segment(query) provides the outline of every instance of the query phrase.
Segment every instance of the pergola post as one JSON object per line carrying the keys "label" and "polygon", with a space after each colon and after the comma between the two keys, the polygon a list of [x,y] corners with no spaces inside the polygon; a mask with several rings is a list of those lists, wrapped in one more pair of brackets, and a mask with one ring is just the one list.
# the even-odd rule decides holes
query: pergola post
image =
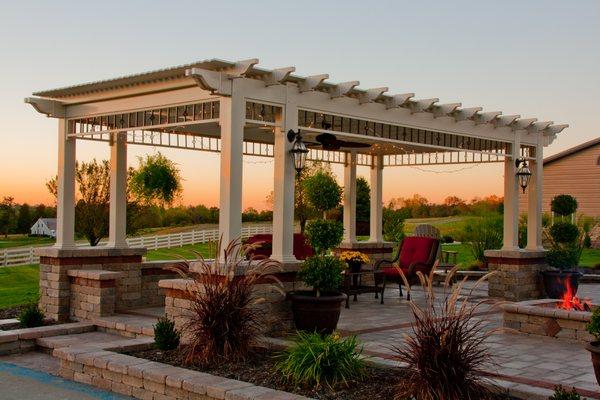
{"label": "pergola post", "polygon": [[108,247],[115,248],[123,248],[128,247],[126,239],[126,219],[127,197],[127,132],[119,132],[111,134],[110,147],[110,195],[109,218],[109,234]]}
{"label": "pergola post", "polygon": [[58,168],[57,191],[57,227],[55,247],[61,249],[71,249],[76,247],[74,239],[75,205],[75,185],[76,163],[76,139],[68,136],[68,124],[66,120],[62,118],[58,120]]}
{"label": "pergola post", "polygon": [[274,132],[274,191],[273,214],[273,224],[272,259],[285,263],[291,263],[298,262],[293,253],[294,235],[294,209],[295,171],[290,151],[292,144],[287,139],[287,130],[298,130],[298,112],[296,104],[288,98],[282,114],[276,116],[276,126]]}
{"label": "pergola post", "polygon": [[520,142],[519,133],[515,131],[515,139],[512,145],[512,156],[504,159],[504,209],[503,232],[503,250],[519,250],[518,241],[519,205],[519,183],[516,174],[517,169],[515,163],[520,156]]}
{"label": "pergola post", "polygon": [[370,242],[381,243],[383,242],[383,231],[382,227],[383,219],[382,200],[383,168],[383,155],[372,155],[373,161],[370,173],[370,183],[371,187],[370,196]]}
{"label": "pergola post", "polygon": [[220,105],[219,120],[221,136],[220,171],[219,232],[224,248],[232,241],[241,237],[242,209],[243,150],[243,134],[245,118],[245,109],[244,98],[240,93],[235,91],[236,80],[232,82],[233,88],[231,97],[224,96],[220,98]]}
{"label": "pergola post", "polygon": [[527,250],[543,250],[542,237],[542,209],[543,187],[543,147],[539,142],[535,149],[535,161],[530,161],[530,168],[532,175],[528,189],[527,244]]}
{"label": "pergola post", "polygon": [[351,244],[356,242],[356,191],[357,187],[356,178],[356,162],[357,156],[356,151],[345,152],[344,181],[343,214],[344,236],[344,244]]}

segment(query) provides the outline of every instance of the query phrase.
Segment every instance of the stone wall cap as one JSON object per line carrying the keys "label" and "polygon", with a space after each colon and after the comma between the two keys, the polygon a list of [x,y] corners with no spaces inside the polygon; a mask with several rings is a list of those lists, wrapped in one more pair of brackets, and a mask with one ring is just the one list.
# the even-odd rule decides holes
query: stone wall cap
{"label": "stone wall cap", "polygon": [[183,290],[187,290],[188,286],[188,285],[192,285],[194,281],[191,279],[179,278],[181,279],[167,279],[159,280],[158,285],[160,288],[169,289]]}
{"label": "stone wall cap", "polygon": [[93,280],[98,280],[102,281],[107,280],[114,280],[122,278],[125,274],[121,272],[108,271],[102,270],[80,270],[74,269],[72,270],[68,270],[67,275],[70,277],[75,277],[88,279]]}
{"label": "stone wall cap", "polygon": [[375,242],[363,241],[353,242],[354,243],[346,242],[342,242],[339,246],[337,250],[345,251],[346,250],[368,249],[389,248],[394,248],[398,245],[392,242]]}
{"label": "stone wall cap", "polygon": [[486,257],[499,258],[508,258],[525,259],[542,258],[546,256],[547,250],[529,250],[523,249],[521,250],[485,250],[484,254]]}
{"label": "stone wall cap", "polygon": [[107,257],[130,256],[141,256],[147,254],[147,249],[145,248],[134,247],[124,248],[110,248],[102,246],[89,247],[88,245],[71,249],[63,249],[55,247],[48,247],[36,248],[34,251],[35,255],[42,257],[63,258],[88,257]]}

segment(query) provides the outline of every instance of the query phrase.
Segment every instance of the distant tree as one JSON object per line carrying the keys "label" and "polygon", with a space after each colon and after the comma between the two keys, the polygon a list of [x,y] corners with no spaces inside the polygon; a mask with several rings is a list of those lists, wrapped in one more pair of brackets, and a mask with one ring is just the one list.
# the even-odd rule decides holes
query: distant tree
{"label": "distant tree", "polygon": [[318,216],[318,212],[313,208],[308,199],[304,184],[306,180],[313,176],[320,171],[324,171],[331,174],[331,170],[329,165],[318,162],[311,162],[306,164],[305,168],[300,172],[302,173],[296,175],[295,202],[295,219],[299,221],[301,234],[304,234],[307,221],[311,218]]}
{"label": "distant tree", "polygon": [[11,231],[13,231],[16,226],[16,215],[14,202],[14,198],[9,196],[5,196],[0,204],[0,232],[4,234],[5,239]]}
{"label": "distant tree", "polygon": [[78,198],[75,209],[75,230],[77,234],[85,237],[91,246],[96,246],[102,238],[108,236],[109,224],[109,177],[110,169],[108,161],[104,160],[98,163],[95,159],[88,163],[82,162],[77,164],[76,179],[78,190]]}
{"label": "distant tree", "polygon": [[147,204],[158,204],[163,206],[172,204],[175,198],[180,195],[182,189],[180,172],[175,163],[163,156],[160,152],[154,155],[148,155],[144,158],[139,157],[139,167],[131,174],[130,187],[133,195]]}
{"label": "distant tree", "polygon": [[357,179],[356,192],[356,222],[366,222],[370,220],[370,187],[368,182],[364,177],[360,177]]}
{"label": "distant tree", "polygon": [[17,227],[16,231],[19,233],[29,233],[33,221],[32,220],[31,209],[30,207],[26,202],[19,207],[17,222]]}

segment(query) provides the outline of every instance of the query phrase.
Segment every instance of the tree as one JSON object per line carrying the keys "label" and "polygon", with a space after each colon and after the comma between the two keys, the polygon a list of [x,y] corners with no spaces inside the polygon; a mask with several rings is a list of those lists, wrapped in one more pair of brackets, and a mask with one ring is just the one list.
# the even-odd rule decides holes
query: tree
{"label": "tree", "polygon": [[180,172],[175,163],[163,156],[160,152],[154,155],[146,155],[146,159],[139,157],[139,168],[131,173],[130,187],[133,194],[139,199],[148,204],[170,205],[176,197],[180,195],[182,189]]}
{"label": "tree", "polygon": [[356,222],[366,222],[370,220],[370,187],[368,182],[364,177],[360,177],[357,179],[356,192]]}
{"label": "tree", "polygon": [[2,232],[6,238],[11,231],[15,228],[16,224],[16,216],[14,204],[14,198],[9,196],[5,196],[0,204],[0,232]]}
{"label": "tree", "polygon": [[102,238],[108,235],[109,225],[109,189],[110,185],[109,181],[110,169],[108,161],[104,160],[98,163],[95,159],[88,163],[84,162],[77,164],[76,177],[79,198],[76,204],[75,211],[75,229],[76,233],[86,238],[91,246],[96,246]]}
{"label": "tree", "polygon": [[17,223],[17,227],[16,229],[18,233],[29,233],[32,223],[31,208],[27,203],[23,203],[19,208]]}
{"label": "tree", "polygon": [[312,206],[308,200],[306,191],[304,185],[305,181],[320,171],[324,171],[331,173],[330,165],[326,164],[322,164],[321,162],[311,162],[306,164],[305,168],[300,173],[296,175],[295,202],[295,219],[299,221],[300,227],[300,232],[304,234],[307,222],[309,219],[318,215],[317,211]]}

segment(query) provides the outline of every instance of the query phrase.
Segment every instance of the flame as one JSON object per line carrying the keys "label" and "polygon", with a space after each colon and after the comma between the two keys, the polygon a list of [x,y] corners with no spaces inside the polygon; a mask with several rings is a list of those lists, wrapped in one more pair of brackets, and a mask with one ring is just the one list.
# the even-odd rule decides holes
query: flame
{"label": "flame", "polygon": [[582,311],[591,311],[591,303],[589,299],[584,299],[583,301],[576,296],[571,286],[570,279],[566,278],[565,281],[566,290],[564,295],[557,307],[561,309],[569,310]]}

